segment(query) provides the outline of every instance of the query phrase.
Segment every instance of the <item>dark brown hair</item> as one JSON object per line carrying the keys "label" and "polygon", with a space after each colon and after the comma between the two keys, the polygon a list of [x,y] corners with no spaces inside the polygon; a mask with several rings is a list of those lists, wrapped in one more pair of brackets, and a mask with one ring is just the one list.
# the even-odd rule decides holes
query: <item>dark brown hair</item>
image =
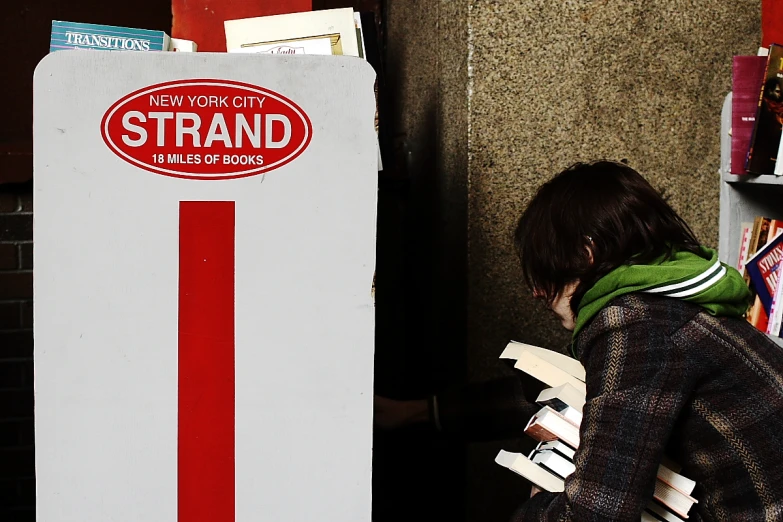
{"label": "dark brown hair", "polygon": [[637,172],[625,164],[609,161],[598,161],[591,163],[578,163],[566,169],[540,188],[520,218],[514,236],[515,245],[519,254],[526,284],[550,304],[573,280],[579,283],[570,302],[575,316],[582,296],[602,277],[622,264],[645,264],[662,255],[670,256],[675,248],[698,252],[699,244],[691,229],[654,188]]}

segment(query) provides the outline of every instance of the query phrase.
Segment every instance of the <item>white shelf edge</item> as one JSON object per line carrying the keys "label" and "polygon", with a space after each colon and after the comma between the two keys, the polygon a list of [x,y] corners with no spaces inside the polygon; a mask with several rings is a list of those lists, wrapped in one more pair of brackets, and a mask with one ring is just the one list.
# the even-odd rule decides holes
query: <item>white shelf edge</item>
{"label": "white shelf edge", "polygon": [[742,175],[738,175],[722,172],[721,177],[723,181],[734,184],[749,184],[760,185],[783,186],[783,176],[778,176],[773,174],[755,175],[750,174]]}

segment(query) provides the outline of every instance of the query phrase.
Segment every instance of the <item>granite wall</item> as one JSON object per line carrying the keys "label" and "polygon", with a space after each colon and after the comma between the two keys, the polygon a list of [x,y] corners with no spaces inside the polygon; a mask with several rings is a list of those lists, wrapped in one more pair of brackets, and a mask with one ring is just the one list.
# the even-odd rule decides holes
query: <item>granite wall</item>
{"label": "granite wall", "polygon": [[[486,380],[502,373],[495,359],[510,338],[559,349],[569,340],[553,319],[532,300],[521,281],[510,238],[516,220],[538,185],[574,161],[603,158],[626,159],[661,190],[706,245],[717,246],[718,212],[719,119],[722,101],[731,84],[731,57],[736,54],[754,54],[759,44],[759,0],[592,0],[506,0],[389,0],[387,7],[389,76],[394,86],[395,128],[400,155],[412,180],[412,193],[427,237],[432,239],[432,308],[439,315],[435,330],[453,328],[464,318],[465,330],[464,366],[455,363],[445,381]],[[504,520],[523,483],[492,463],[499,444],[473,444],[467,449],[467,521],[488,522]]]}

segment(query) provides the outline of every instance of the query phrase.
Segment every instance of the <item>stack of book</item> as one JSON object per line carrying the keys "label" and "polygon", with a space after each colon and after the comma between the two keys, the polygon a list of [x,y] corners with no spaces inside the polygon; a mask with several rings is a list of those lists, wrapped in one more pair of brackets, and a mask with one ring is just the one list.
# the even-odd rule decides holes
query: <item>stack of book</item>
{"label": "stack of book", "polygon": [[736,267],[743,275],[753,294],[753,303],[747,314],[748,321],[760,330],[772,336],[780,337],[783,320],[783,284],[779,275],[780,262],[783,257],[783,221],[761,216],[757,216],[752,223],[742,223],[741,243]]}
{"label": "stack of book", "polygon": [[[377,75],[375,91],[377,105],[375,127],[378,138],[378,172],[383,170],[384,160],[391,155],[391,138],[381,124],[386,112],[384,71],[378,23],[374,12],[357,12],[350,8],[333,9],[264,16],[224,21],[226,48],[229,53],[246,53],[276,55],[338,55],[351,56],[365,60],[373,66]],[[198,43],[188,40],[172,38],[162,31],[54,20],[52,24],[50,52],[69,49],[157,52],[165,51],[198,52]]]}
{"label": "stack of book", "polygon": [[[529,421],[524,432],[539,443],[528,456],[501,450],[496,458],[496,462],[524,477],[540,489],[551,492],[563,492],[565,479],[575,471],[574,459],[579,443],[579,431],[585,399],[585,370],[577,360],[546,349],[522,343],[510,342],[501,355],[501,359],[515,361],[514,367],[541,382],[545,386],[536,399],[541,408]],[[688,512],[697,500],[691,496],[696,483],[673,470],[680,467],[668,459],[659,465],[654,494],[642,515],[642,520],[677,522],[688,518]]]}

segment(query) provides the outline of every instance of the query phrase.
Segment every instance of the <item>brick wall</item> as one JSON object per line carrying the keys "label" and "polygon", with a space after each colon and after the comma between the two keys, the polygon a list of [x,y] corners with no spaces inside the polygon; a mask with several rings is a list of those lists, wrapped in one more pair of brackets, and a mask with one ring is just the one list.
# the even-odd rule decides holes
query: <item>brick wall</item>
{"label": "brick wall", "polygon": [[35,521],[35,495],[33,405],[33,363],[32,248],[32,183],[16,185],[0,185],[0,519],[4,522]]}

